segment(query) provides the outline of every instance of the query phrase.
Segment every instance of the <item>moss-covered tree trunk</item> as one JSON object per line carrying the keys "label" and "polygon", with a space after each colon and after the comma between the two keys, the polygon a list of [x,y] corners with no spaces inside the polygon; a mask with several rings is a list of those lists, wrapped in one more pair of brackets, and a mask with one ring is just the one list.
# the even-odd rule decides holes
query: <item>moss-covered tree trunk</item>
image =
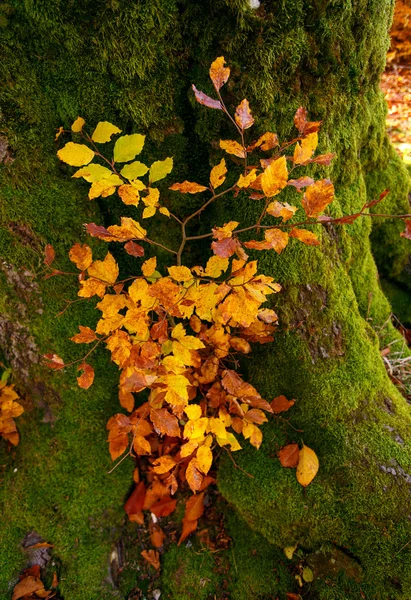
{"label": "moss-covered tree trunk", "polygon": [[[203,180],[220,155],[212,144],[224,130],[220,115],[194,104],[190,84],[211,93],[207,75],[209,63],[222,54],[233,69],[226,100],[231,108],[245,96],[250,100],[260,133],[272,129],[283,139],[291,134],[293,114],[299,105],[306,106],[313,120],[322,120],[321,151],[338,153],[334,166],[314,173],[331,177],[337,188],[332,215],[355,212],[386,188],[392,190],[382,206],[385,212],[407,212],[407,177],[384,132],[385,105],[378,84],[384,66],[393,0],[268,0],[260,3],[241,0],[72,1],[11,0],[0,5],[1,64],[0,165],[1,181],[0,343],[3,363],[13,369],[14,380],[25,399],[26,413],[19,419],[22,443],[11,453],[1,446],[3,512],[0,587],[5,599],[21,568],[30,560],[20,543],[31,529],[53,544],[64,599],[125,598],[138,580],[131,551],[119,580],[108,568],[110,554],[119,538],[134,539],[135,529],[125,527],[122,506],[131,478],[132,465],[125,462],[111,474],[104,429],[107,419],[118,410],[117,373],[102,350],[96,360],[97,382],[88,392],[77,389],[73,374],[48,374],[40,362],[42,353],[52,350],[68,358],[78,356],[68,340],[79,324],[95,323],[92,306],[73,304],[61,315],[67,299],[75,299],[75,286],[68,278],[41,280],[42,250],[47,242],[54,245],[61,265],[67,265],[67,251],[74,241],[84,241],[83,222],[111,222],[115,210],[111,201],[89,204],[84,184],[70,180],[68,170],[56,161],[54,135],[60,124],[68,128],[79,114],[92,126],[102,119],[112,120],[126,131],[146,132],[150,156],[174,155],[176,179]],[[297,400],[288,420],[274,419],[265,427],[263,447],[237,453],[238,469],[228,459],[221,462],[217,484],[226,500],[227,527],[233,541],[222,568],[208,552],[201,557],[188,548],[171,549],[163,560],[162,599],[223,597],[223,586],[232,599],[285,597],[286,592],[299,591],[295,576],[306,563],[314,570],[314,581],[302,589],[309,597],[323,599],[368,598],[409,600],[411,596],[409,487],[411,480],[411,419],[408,406],[387,377],[379,352],[379,334],[384,344],[397,336],[387,323],[390,308],[380,288],[370,245],[371,219],[363,219],[346,228],[330,226],[322,230],[320,248],[290,247],[279,257],[268,254],[261,261],[265,272],[284,285],[277,305],[282,325],[274,343],[257,350],[246,368],[250,380],[268,399],[282,393]],[[317,452],[322,468],[305,493],[295,480],[295,472],[280,467],[274,453],[284,442],[301,440]],[[372,234],[378,260],[390,274],[401,273],[406,260],[406,247],[397,224],[377,223]],[[222,224],[227,215],[247,224],[253,217],[254,208],[238,197],[214,212],[213,221]],[[293,561],[286,561],[281,548],[299,545]]]}

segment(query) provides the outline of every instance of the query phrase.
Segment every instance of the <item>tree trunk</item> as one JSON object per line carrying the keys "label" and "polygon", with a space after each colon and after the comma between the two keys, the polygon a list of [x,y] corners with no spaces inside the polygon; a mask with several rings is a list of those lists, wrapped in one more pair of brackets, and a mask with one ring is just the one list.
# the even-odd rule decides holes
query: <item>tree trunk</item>
{"label": "tree trunk", "polygon": [[[59,317],[67,299],[75,299],[76,287],[69,278],[42,279],[42,250],[48,242],[55,247],[60,267],[70,271],[67,253],[74,241],[86,241],[81,224],[94,220],[107,224],[119,217],[111,198],[90,205],[84,184],[69,178],[69,170],[56,159],[53,138],[60,124],[68,129],[78,114],[92,127],[100,120],[110,120],[127,132],[137,131],[148,134],[148,160],[173,155],[176,166],[173,181],[187,178],[202,182],[221,155],[210,143],[228,134],[220,115],[193,102],[191,82],[209,94],[208,64],[222,54],[233,70],[225,95],[230,109],[247,96],[256,119],[258,132],[276,131],[282,141],[292,136],[294,110],[305,105],[312,120],[323,120],[319,150],[338,153],[332,168],[313,167],[316,177],[329,176],[337,187],[332,216],[353,213],[388,187],[391,192],[377,209],[386,212],[408,213],[407,175],[384,133],[385,104],[379,88],[393,8],[392,0],[327,1],[269,0],[261,3],[242,0],[127,2],[123,0],[70,2],[13,1],[0,5],[2,60],[0,155],[3,159],[1,200],[0,339],[4,363],[12,368],[14,380],[25,399],[26,413],[19,418],[21,444],[10,453],[1,444],[4,483],[0,492],[6,517],[0,527],[3,543],[0,588],[5,595],[28,559],[20,544],[31,529],[55,545],[62,593],[66,599],[126,597],[139,579],[133,563],[140,554],[135,524],[124,525],[122,505],[131,481],[132,465],[126,461],[109,476],[110,461],[105,448],[105,423],[118,409],[117,372],[102,349],[95,360],[96,382],[89,391],[78,390],[73,373],[47,373],[40,356],[50,350],[68,359],[82,355],[68,340],[80,324],[93,325],[96,320],[91,304],[74,303]],[[162,597],[182,600],[192,598],[285,598],[285,593],[299,591],[295,576],[306,564],[314,571],[314,582],[304,584],[302,595],[320,599],[371,598],[408,600],[411,596],[409,487],[411,480],[411,418],[407,403],[390,382],[379,354],[379,345],[399,338],[388,321],[391,308],[381,290],[370,244],[371,219],[363,219],[350,226],[318,228],[322,243],[317,249],[291,245],[279,256],[267,252],[260,260],[262,271],[284,285],[276,300],[282,326],[273,344],[254,349],[252,359],[244,367],[250,381],[268,399],[283,393],[297,401],[286,417],[269,419],[260,451],[248,447],[236,454],[237,469],[227,457],[222,457],[217,486],[227,502],[222,508],[232,547],[216,559],[213,553],[196,554],[192,548],[171,547],[164,556],[161,583]],[[399,237],[399,223],[378,222],[371,233],[378,264],[389,274],[400,274],[407,260],[407,242]],[[289,441],[302,441],[320,456],[320,473],[305,492],[296,481],[295,472],[281,467],[274,453]],[[228,217],[250,225],[256,209],[240,196],[215,209],[212,222],[221,226]],[[128,549],[128,562],[121,575],[106,568],[119,537]],[[282,548],[299,546],[291,562],[284,557]]]}

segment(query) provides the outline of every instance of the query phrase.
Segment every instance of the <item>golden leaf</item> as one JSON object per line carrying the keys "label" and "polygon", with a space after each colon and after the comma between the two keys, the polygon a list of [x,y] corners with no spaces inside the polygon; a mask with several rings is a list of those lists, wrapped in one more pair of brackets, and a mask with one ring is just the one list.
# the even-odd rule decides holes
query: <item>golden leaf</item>
{"label": "golden leaf", "polygon": [[98,260],[93,262],[88,268],[88,272],[90,276],[110,285],[114,284],[118,276],[119,272],[118,266],[114,258],[109,251],[103,261]]}
{"label": "golden leaf", "polygon": [[119,133],[122,131],[116,126],[107,121],[103,121],[98,123],[92,135],[92,141],[99,143],[105,143],[111,141],[112,135]]}
{"label": "golden leaf", "polygon": [[94,157],[95,153],[90,148],[85,145],[81,144],[77,144],[72,142],[68,142],[64,147],[57,152],[59,159],[68,164],[72,166],[81,166],[86,165],[91,162]]}
{"label": "golden leaf", "polygon": [[194,457],[188,464],[186,471],[186,479],[191,489],[194,493],[200,490],[204,477],[200,471],[198,467],[198,462]]}
{"label": "golden leaf", "polygon": [[292,228],[292,229],[289,235],[294,238],[298,239],[306,245],[315,246],[321,244],[317,237],[315,233],[305,229]]}
{"label": "golden leaf", "polygon": [[72,131],[76,133],[77,133],[81,132],[83,127],[85,124],[85,120],[81,117],[77,117],[77,118],[73,123],[71,127]]}
{"label": "golden leaf", "polygon": [[80,324],[79,328],[81,332],[73,336],[70,340],[76,343],[90,343],[96,340],[97,339],[95,333],[91,328],[82,326]]}
{"label": "golden leaf", "polygon": [[218,165],[214,166],[211,171],[210,176],[210,180],[211,186],[215,189],[219,187],[225,181],[227,172],[226,163],[224,157]]}
{"label": "golden leaf", "polygon": [[317,456],[314,451],[303,444],[303,448],[299,451],[299,459],[296,476],[298,481],[301,485],[305,487],[309,485],[317,474],[319,467],[319,461]]}
{"label": "golden leaf", "polygon": [[255,180],[257,178],[256,169],[252,169],[245,177],[241,174],[237,182],[237,186],[241,188],[248,188]]}
{"label": "golden leaf", "polygon": [[208,188],[195,182],[189,182],[187,180],[181,183],[176,183],[172,185],[169,189],[174,191],[178,191],[182,193],[187,193],[194,194],[202,192]]}
{"label": "golden leaf", "polygon": [[211,449],[207,445],[203,445],[198,448],[196,455],[197,461],[197,467],[204,475],[208,475],[207,474],[212,465],[213,457]]}
{"label": "golden leaf", "polygon": [[295,147],[293,159],[294,164],[298,165],[306,163],[313,155],[317,147],[318,143],[318,136],[317,132],[312,132],[314,133],[309,133],[306,137],[301,140],[301,145],[297,142]]}
{"label": "golden leaf", "polygon": [[153,466],[153,471],[158,474],[162,474],[166,473],[176,466],[176,463],[170,455],[163,455],[154,461]]}
{"label": "golden leaf", "polygon": [[107,179],[112,173],[108,168],[103,166],[96,163],[90,163],[90,164],[82,168],[75,172],[72,176],[74,178],[78,178],[83,177],[87,182],[91,183],[99,181],[103,179]]}
{"label": "golden leaf", "polygon": [[171,266],[173,267],[168,267],[168,270],[170,277],[176,281],[180,281],[185,282],[190,280],[193,279],[193,275],[188,267],[182,266]]}
{"label": "golden leaf", "polygon": [[86,270],[90,266],[92,262],[92,251],[90,247],[86,244],[77,243],[69,250],[69,255],[70,261],[76,264],[77,268],[82,271]]}
{"label": "golden leaf", "polygon": [[140,198],[138,190],[132,185],[128,184],[122,184],[118,189],[118,194],[123,202],[124,204],[138,206]]}
{"label": "golden leaf", "polygon": [[253,150],[259,147],[263,151],[267,151],[273,148],[278,145],[278,138],[276,134],[271,132],[266,132],[254,143],[250,146],[249,150]]}
{"label": "golden leaf", "polygon": [[220,147],[224,150],[229,154],[231,154],[241,158],[245,158],[246,156],[246,152],[242,145],[241,145],[237,142],[233,140],[220,140]]}
{"label": "golden leaf", "polygon": [[141,267],[143,274],[145,277],[149,277],[152,275],[156,268],[157,264],[157,259],[156,257],[152,257],[144,262]]}
{"label": "golden leaf", "polygon": [[275,201],[269,204],[267,208],[267,213],[275,217],[283,219],[283,222],[290,220],[294,215],[298,208],[287,203],[282,203]]}
{"label": "golden leaf", "polygon": [[222,258],[218,256],[212,256],[207,262],[206,266],[205,275],[209,277],[216,278],[220,277],[220,275],[228,269],[229,263],[229,258]]}
{"label": "golden leaf", "polygon": [[223,56],[216,58],[211,65],[209,72],[210,77],[216,90],[219,91],[222,86],[226,83],[230,75],[230,67],[224,67],[225,60]]}
{"label": "golden leaf", "polygon": [[287,185],[288,175],[285,155],[273,161],[264,171],[261,178],[261,183],[263,191],[266,197],[271,197],[276,195]]}
{"label": "golden leaf", "polygon": [[316,181],[316,182],[308,187],[305,192],[302,201],[303,207],[306,213],[307,217],[317,217],[332,201],[334,197],[334,187],[331,181],[327,179]]}
{"label": "golden leaf", "polygon": [[276,228],[271,229],[267,229],[265,232],[265,239],[269,242],[271,247],[279,254],[281,253],[283,249],[287,246],[289,237],[287,232],[281,230]]}

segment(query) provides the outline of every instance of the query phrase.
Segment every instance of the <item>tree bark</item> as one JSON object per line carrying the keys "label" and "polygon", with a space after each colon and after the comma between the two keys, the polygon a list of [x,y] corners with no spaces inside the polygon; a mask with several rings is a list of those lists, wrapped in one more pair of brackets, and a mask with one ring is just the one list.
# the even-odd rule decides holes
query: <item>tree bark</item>
{"label": "tree bark", "polygon": [[[268,0],[260,4],[238,0],[127,2],[123,0],[68,2],[14,1],[1,5],[2,73],[0,151],[1,167],[0,298],[0,343],[4,363],[13,369],[14,380],[26,400],[26,412],[19,420],[22,442],[11,454],[1,445],[4,483],[0,494],[7,517],[1,525],[5,566],[0,575],[0,589],[5,593],[27,560],[20,541],[32,528],[55,546],[64,598],[113,598],[113,579],[122,598],[137,584],[132,562],[142,549],[135,546],[135,529],[125,526],[121,507],[131,479],[132,465],[125,462],[109,476],[110,461],[104,445],[106,420],[118,410],[117,373],[102,350],[96,355],[96,383],[89,391],[79,391],[72,373],[47,373],[40,356],[50,350],[70,359],[81,352],[68,341],[80,324],[91,325],[97,321],[90,303],[74,303],[59,317],[67,299],[75,299],[76,284],[69,278],[42,279],[42,250],[48,242],[55,247],[60,266],[70,270],[67,254],[73,242],[86,240],[81,224],[95,220],[107,225],[118,220],[119,209],[110,198],[91,204],[86,198],[86,185],[69,178],[69,170],[56,159],[53,138],[60,124],[67,129],[79,114],[92,127],[100,120],[111,120],[128,133],[136,131],[148,134],[146,160],[174,156],[173,180],[205,181],[221,154],[211,142],[232,135],[218,113],[195,104],[190,84],[211,94],[207,68],[216,56],[224,55],[233,72],[224,94],[231,110],[246,96],[256,117],[258,133],[276,130],[281,140],[292,137],[293,115],[299,106],[307,107],[311,120],[323,120],[319,150],[338,154],[331,168],[312,167],[315,177],[329,176],[337,187],[331,215],[354,213],[388,187],[391,192],[378,208],[380,212],[409,213],[407,175],[384,133],[385,105],[378,83],[384,67],[393,8],[392,0],[327,1]],[[399,339],[389,322],[390,307],[380,287],[370,244],[371,219],[363,219],[350,226],[317,228],[322,242],[317,249],[291,245],[279,256],[267,253],[260,260],[262,272],[274,276],[284,289],[275,301],[282,325],[273,344],[254,349],[252,358],[243,368],[252,384],[269,400],[283,393],[297,402],[286,416],[269,419],[260,451],[246,447],[234,457],[240,469],[223,456],[217,486],[228,504],[223,509],[233,547],[217,565],[211,552],[203,562],[190,548],[171,548],[163,558],[162,597],[177,599],[223,597],[223,583],[232,599],[281,597],[299,589],[295,576],[307,564],[314,573],[314,582],[305,584],[301,593],[319,599],[371,598],[408,600],[411,596],[409,487],[411,480],[411,419],[408,405],[387,377],[378,347]],[[320,473],[304,493],[293,472],[281,467],[275,455],[278,448],[289,441],[304,442],[320,456]],[[377,223],[372,232],[375,253],[382,269],[398,275],[407,261],[407,242],[399,237],[399,223]],[[257,207],[239,196],[216,206],[209,221],[221,225],[230,218],[251,225]],[[121,536],[129,551],[129,562],[120,577],[106,570],[111,550]],[[284,558],[282,548],[298,545],[293,561]],[[119,256],[124,271],[133,264]],[[283,200],[295,199],[295,192],[286,191]],[[105,244],[95,244],[96,252],[105,252]],[[193,232],[203,227],[203,222],[193,222]]]}

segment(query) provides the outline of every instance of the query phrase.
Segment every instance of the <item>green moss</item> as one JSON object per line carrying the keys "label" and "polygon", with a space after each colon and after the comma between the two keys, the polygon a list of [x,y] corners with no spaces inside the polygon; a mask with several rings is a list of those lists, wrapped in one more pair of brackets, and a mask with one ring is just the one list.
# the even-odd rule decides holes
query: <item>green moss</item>
{"label": "green moss", "polygon": [[391,305],[393,313],[402,324],[406,327],[411,327],[411,304],[409,292],[391,280],[382,279],[381,282],[382,287]]}

